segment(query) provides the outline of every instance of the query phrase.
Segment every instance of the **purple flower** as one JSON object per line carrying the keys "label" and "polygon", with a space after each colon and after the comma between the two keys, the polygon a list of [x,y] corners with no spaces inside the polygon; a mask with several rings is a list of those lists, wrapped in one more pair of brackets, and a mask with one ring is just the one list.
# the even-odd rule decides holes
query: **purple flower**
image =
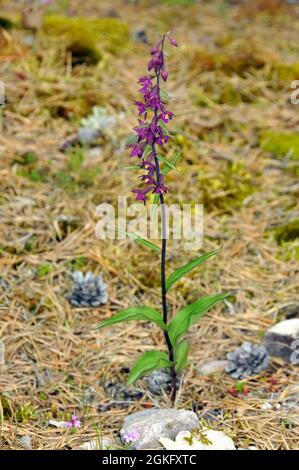
{"label": "purple flower", "polygon": [[137,101],[137,99],[134,103],[138,108],[138,114],[141,115],[145,113],[147,109],[146,103],[145,103],[141,101]]}
{"label": "purple flower", "polygon": [[[159,165],[156,146],[163,146],[169,141],[170,136],[164,126],[173,118],[173,112],[166,110],[166,104],[161,97],[160,84],[160,78],[165,81],[168,79],[163,49],[166,36],[173,46],[177,46],[177,42],[167,33],[157,43],[151,50],[151,57],[148,66],[148,70],[152,73],[140,77],[137,82],[141,85],[139,91],[143,96],[143,98],[134,102],[138,110],[138,116],[143,116],[138,118],[138,126],[134,127],[134,131],[137,136],[137,142],[127,146],[131,149],[130,156],[141,158],[140,167],[147,172],[139,178],[146,187],[131,190],[135,195],[135,200],[146,202],[148,192],[156,193],[161,195],[161,202],[168,188],[165,184]],[[143,156],[146,148],[150,147],[152,150],[147,156]]]}
{"label": "purple flower", "polygon": [[67,422],[66,425],[67,428],[77,428],[81,426],[81,422],[79,418],[79,417],[75,416],[77,415],[72,414],[70,421]]}
{"label": "purple flower", "polygon": [[169,40],[171,45],[175,47],[178,47],[178,44],[176,40],[172,37],[171,37],[169,33],[166,34],[166,35]]}
{"label": "purple flower", "polygon": [[169,111],[164,111],[166,112],[161,113],[159,117],[159,119],[161,119],[164,123],[168,123],[172,118],[173,117],[173,113]]}
{"label": "purple flower", "polygon": [[168,72],[164,69],[163,71],[162,69],[161,76],[163,80],[163,81],[167,81],[168,76]]}
{"label": "purple flower", "polygon": [[144,145],[138,143],[136,144],[129,144],[128,147],[132,148],[132,150],[130,154],[131,157],[136,157],[141,158],[144,150]]}
{"label": "purple flower", "polygon": [[137,431],[131,431],[124,435],[123,436],[123,441],[128,444],[132,442],[133,442],[137,441],[140,437],[140,433]]}
{"label": "purple flower", "polygon": [[135,200],[140,201],[146,201],[146,196],[147,192],[149,192],[151,188],[146,188],[144,189],[133,189],[132,192],[136,194]]}

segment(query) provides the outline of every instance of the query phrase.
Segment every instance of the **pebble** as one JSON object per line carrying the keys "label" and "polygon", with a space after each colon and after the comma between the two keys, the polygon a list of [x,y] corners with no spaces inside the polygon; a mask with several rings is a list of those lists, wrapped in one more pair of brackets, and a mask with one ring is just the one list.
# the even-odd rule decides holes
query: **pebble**
{"label": "pebble", "polygon": [[299,318],[294,318],[279,322],[267,330],[264,337],[264,344],[270,356],[281,357],[282,359],[295,365],[299,365]]}

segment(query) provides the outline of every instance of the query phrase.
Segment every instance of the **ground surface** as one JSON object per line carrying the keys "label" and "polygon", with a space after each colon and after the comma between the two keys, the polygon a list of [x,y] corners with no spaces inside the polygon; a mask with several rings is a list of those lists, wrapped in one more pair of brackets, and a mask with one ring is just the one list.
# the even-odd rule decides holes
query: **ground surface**
{"label": "ground surface", "polygon": [[[5,347],[5,360],[0,373],[2,449],[18,448],[20,435],[30,435],[34,449],[73,448],[100,433],[106,436],[118,434],[123,418],[130,412],[154,405],[170,406],[165,398],[149,396],[142,380],[136,385],[145,393],[139,401],[132,400],[125,409],[118,404],[104,412],[99,408],[111,400],[105,385],[107,381],[126,381],[125,368],[130,367],[140,352],[163,345],[163,337],[154,327],[143,323],[131,323],[105,330],[94,330],[97,323],[122,308],[135,304],[160,306],[158,260],[152,252],[127,241],[100,241],[95,238],[95,206],[103,202],[114,202],[117,195],[129,195],[136,176],[121,169],[130,161],[124,142],[136,120],[131,101],[136,97],[136,79],[144,73],[148,50],[144,43],[131,41],[127,49],[110,53],[103,48],[103,58],[98,65],[73,65],[61,42],[48,37],[42,29],[34,36],[23,28],[14,28],[3,36],[0,57],[0,78],[5,81],[7,104],[2,110],[0,145],[1,158],[0,235],[1,252],[0,331]],[[261,147],[260,140],[265,130],[299,132],[298,106],[291,104],[289,96],[290,82],[299,77],[290,65],[298,61],[299,9],[260,12],[259,8],[241,9],[213,1],[186,7],[162,5],[158,2],[111,2],[90,0],[86,2],[69,2],[79,15],[115,15],[127,23],[131,31],[144,29],[152,43],[158,34],[172,29],[180,44],[180,49],[171,51],[168,89],[175,99],[171,105],[176,115],[172,128],[176,134],[170,153],[177,144],[183,146],[179,172],[169,176],[169,202],[203,201],[205,208],[204,252],[224,243],[221,255],[181,281],[169,295],[169,305],[175,310],[203,295],[229,289],[233,294],[227,303],[214,309],[188,334],[192,344],[190,360],[177,406],[202,412],[212,409],[224,410],[212,426],[231,435],[239,447],[254,445],[260,449],[291,449],[299,446],[295,410],[282,406],[298,382],[298,368],[274,358],[265,373],[245,381],[250,393],[234,397],[227,391],[237,383],[224,373],[209,377],[199,375],[196,368],[200,363],[215,358],[223,358],[244,340],[260,343],[266,329],[284,316],[282,307],[294,303],[298,289],[296,246],[294,241],[276,243],[275,229],[295,218],[298,195],[295,162],[291,155],[279,159]],[[102,138],[96,150],[77,148],[72,153],[59,151],[59,145],[78,130],[80,118],[88,114],[93,105],[103,105],[113,117],[125,113],[116,128]],[[109,302],[100,309],[73,309],[65,298],[71,288],[71,273],[77,268],[102,274],[109,289]],[[82,426],[76,433],[47,426],[48,419],[63,419],[73,411],[82,418]],[[178,243],[169,242],[168,273],[194,255],[178,249]],[[14,15],[22,10],[18,2],[2,2],[2,15]],[[271,401],[272,409],[262,405]]]}

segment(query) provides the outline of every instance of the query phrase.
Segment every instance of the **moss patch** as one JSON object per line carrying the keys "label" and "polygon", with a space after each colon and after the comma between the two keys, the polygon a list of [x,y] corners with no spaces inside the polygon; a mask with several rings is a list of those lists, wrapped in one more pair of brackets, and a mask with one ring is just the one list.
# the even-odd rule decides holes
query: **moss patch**
{"label": "moss patch", "polygon": [[122,50],[129,44],[130,38],[130,32],[127,24],[115,18],[103,18],[97,19],[78,17],[72,18],[68,18],[58,15],[50,15],[45,17],[44,26],[46,33],[50,35],[64,40],[68,51],[72,52],[73,56],[77,62],[89,62],[94,63],[100,60],[102,56],[102,51],[106,50],[112,53],[116,53]]}
{"label": "moss patch", "polygon": [[257,177],[247,171],[242,163],[228,163],[226,168],[216,176],[210,176],[201,171],[199,178],[199,186],[201,193],[201,200],[204,206],[208,211],[216,208],[222,210],[229,211],[233,208],[237,208],[242,206],[244,200],[258,189]]}
{"label": "moss patch", "polygon": [[296,160],[299,160],[299,133],[281,132],[270,131],[266,131],[261,135],[259,140],[261,148],[266,151],[271,153],[275,156],[279,158],[283,158],[287,155]]}
{"label": "moss patch", "polygon": [[292,64],[278,64],[276,67],[277,74],[279,79],[284,81],[287,80],[292,81],[294,80],[299,79],[299,62],[296,62]]}
{"label": "moss patch", "polygon": [[275,233],[274,234],[275,240],[280,244],[284,242],[288,242],[293,241],[298,238],[299,238],[299,219],[294,219],[286,224],[275,229]]}
{"label": "moss patch", "polygon": [[12,21],[8,18],[0,16],[0,27],[4,28],[8,30],[12,29],[14,25]]}

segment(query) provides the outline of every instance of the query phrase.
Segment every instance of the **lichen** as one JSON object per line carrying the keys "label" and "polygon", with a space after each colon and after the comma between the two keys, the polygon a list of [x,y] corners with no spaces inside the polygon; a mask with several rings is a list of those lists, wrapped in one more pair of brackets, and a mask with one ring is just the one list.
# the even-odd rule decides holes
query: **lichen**
{"label": "lichen", "polygon": [[107,51],[114,54],[126,48],[130,40],[130,34],[128,25],[124,22],[115,18],[102,18],[98,19],[78,17],[68,18],[58,15],[49,15],[45,17],[44,24],[45,31],[49,36],[56,37],[63,40],[66,46],[67,50],[71,52],[78,62],[88,62],[95,63],[102,59],[102,51]]}
{"label": "lichen", "polygon": [[284,158],[286,155],[295,160],[299,160],[299,133],[284,132],[266,131],[261,134],[259,141],[261,148],[266,151],[272,153],[275,157],[280,158]]}

